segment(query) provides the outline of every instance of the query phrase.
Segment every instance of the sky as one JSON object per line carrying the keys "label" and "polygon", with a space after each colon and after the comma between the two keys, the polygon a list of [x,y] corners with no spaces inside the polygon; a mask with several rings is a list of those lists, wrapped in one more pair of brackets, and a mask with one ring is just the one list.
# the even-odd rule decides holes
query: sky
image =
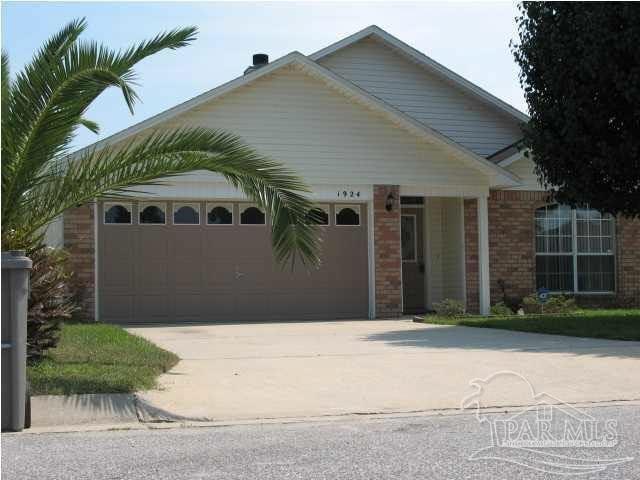
{"label": "sky", "polygon": [[517,8],[515,3],[459,3],[413,3],[385,2],[366,3],[305,2],[297,3],[203,2],[86,3],[76,2],[2,2],[2,48],[9,53],[11,71],[19,71],[48,37],[74,18],[86,17],[89,26],[82,37],[104,43],[112,48],[120,49],[153,37],[159,32],[179,27],[195,25],[199,30],[197,41],[177,51],[164,51],[139,63],[136,69],[139,85],[136,89],[142,100],[131,115],[118,91],[111,89],[100,96],[87,113],[86,117],[99,123],[101,130],[99,136],[82,129],[74,141],[74,147],[85,146],[239,76],[250,63],[252,53],[267,53],[272,60],[295,50],[308,55],[372,24],[378,26],[517,108],[526,112],[526,105],[518,80],[518,70],[508,44],[517,34],[515,19]]}

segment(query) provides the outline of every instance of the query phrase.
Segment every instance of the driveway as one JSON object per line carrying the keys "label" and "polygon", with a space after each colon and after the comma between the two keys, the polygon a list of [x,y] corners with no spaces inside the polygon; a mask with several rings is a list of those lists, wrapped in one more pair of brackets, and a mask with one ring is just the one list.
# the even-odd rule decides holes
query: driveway
{"label": "driveway", "polygon": [[462,400],[477,389],[469,381],[507,370],[514,372],[496,375],[484,389],[481,404],[485,406],[532,405],[534,393],[545,393],[560,401],[575,403],[640,399],[640,343],[577,338],[465,327],[424,325],[405,320],[391,321],[360,321],[137,327],[128,330],[178,354],[181,360],[174,369],[159,378],[160,389],[141,393],[140,400],[156,408],[155,419],[182,417],[201,420],[235,420],[336,415],[360,413],[386,413],[459,408]]}

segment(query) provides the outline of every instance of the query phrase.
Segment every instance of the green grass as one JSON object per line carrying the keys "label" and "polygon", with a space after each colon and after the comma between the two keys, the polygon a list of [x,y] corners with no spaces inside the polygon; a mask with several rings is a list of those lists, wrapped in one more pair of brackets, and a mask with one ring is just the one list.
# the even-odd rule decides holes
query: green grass
{"label": "green grass", "polygon": [[127,393],[154,387],[158,375],[168,370],[178,362],[178,356],[160,348],[143,338],[130,334],[121,328],[113,325],[99,324],[66,324],[62,327],[59,345],[50,351],[44,359],[28,366],[28,375],[31,385],[31,391],[33,395],[56,394],[104,393]]}
{"label": "green grass", "polygon": [[515,316],[491,316],[487,317],[477,316],[445,317],[430,315],[424,316],[424,322],[445,325],[458,325],[474,327],[502,329],[529,332],[608,339],[640,341],[640,309],[623,309],[619,310],[583,310],[569,314],[554,314]]}

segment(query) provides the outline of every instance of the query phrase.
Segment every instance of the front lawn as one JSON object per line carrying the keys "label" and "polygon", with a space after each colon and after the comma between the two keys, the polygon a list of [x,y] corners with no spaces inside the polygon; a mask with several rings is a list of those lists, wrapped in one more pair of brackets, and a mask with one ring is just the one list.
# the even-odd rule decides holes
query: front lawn
{"label": "front lawn", "polygon": [[487,317],[475,316],[446,317],[434,315],[426,315],[423,320],[426,323],[502,329],[538,333],[555,334],[571,336],[640,341],[640,309],[625,309],[623,310],[583,310],[569,314],[553,314],[516,316],[491,316]]}
{"label": "front lawn", "polygon": [[46,358],[39,362],[28,366],[28,377],[31,384],[31,393],[35,395],[54,394],[108,393],[126,393],[154,387],[157,376],[177,364],[178,356],[160,348],[143,338],[130,334],[121,328],[113,325],[99,324],[66,324],[62,326],[60,342],[57,347],[49,352]]}

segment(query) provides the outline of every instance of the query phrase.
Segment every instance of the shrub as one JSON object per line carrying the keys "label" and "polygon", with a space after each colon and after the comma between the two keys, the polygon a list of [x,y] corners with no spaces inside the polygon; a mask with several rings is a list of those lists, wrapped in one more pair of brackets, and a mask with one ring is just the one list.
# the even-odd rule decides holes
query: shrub
{"label": "shrub", "polygon": [[457,300],[451,299],[445,299],[440,302],[434,303],[433,307],[436,313],[441,316],[448,317],[453,317],[463,315],[465,312],[465,308],[463,303]]}
{"label": "shrub", "polygon": [[578,309],[574,298],[569,297],[562,295],[552,295],[545,304],[541,304],[538,299],[536,294],[531,294],[523,299],[523,308],[525,313],[569,313]]}
{"label": "shrub", "polygon": [[544,306],[544,313],[570,313],[578,309],[574,298],[561,295],[552,296]]}
{"label": "shrub", "polygon": [[70,317],[77,308],[73,299],[73,292],[70,285],[72,274],[68,267],[68,255],[64,250],[51,248],[41,245],[27,252],[33,263],[30,280],[30,291],[28,307],[27,334],[27,355],[31,361],[41,358],[47,350],[57,345],[61,321]]}
{"label": "shrub", "polygon": [[491,314],[494,315],[500,316],[511,315],[514,313],[512,309],[506,305],[505,304],[504,302],[499,302],[492,306],[490,310]]}

